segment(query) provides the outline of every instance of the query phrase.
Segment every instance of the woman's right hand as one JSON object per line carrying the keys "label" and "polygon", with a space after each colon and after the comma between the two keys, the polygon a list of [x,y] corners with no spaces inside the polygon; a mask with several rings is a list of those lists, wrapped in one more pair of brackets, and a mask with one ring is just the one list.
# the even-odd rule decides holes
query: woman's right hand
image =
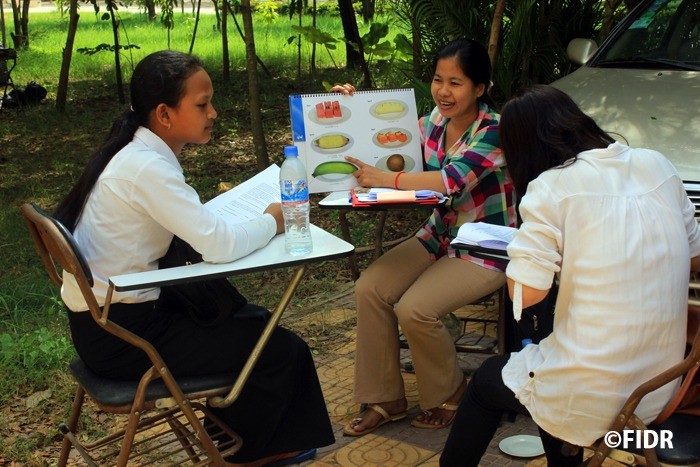
{"label": "woman's right hand", "polygon": [[355,88],[352,84],[348,83],[344,83],[346,84],[339,84],[332,87],[329,91],[330,92],[340,92],[341,94],[348,95],[352,96],[355,92]]}
{"label": "woman's right hand", "polygon": [[284,232],[284,220],[282,212],[281,203],[278,202],[269,204],[267,208],[265,209],[264,214],[267,213],[271,214],[275,218],[276,224],[276,233],[278,234]]}

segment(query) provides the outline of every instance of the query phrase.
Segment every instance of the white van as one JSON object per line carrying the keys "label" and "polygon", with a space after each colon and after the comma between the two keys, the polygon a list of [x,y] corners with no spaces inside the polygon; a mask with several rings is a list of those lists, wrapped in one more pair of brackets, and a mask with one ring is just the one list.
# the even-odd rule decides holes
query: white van
{"label": "white van", "polygon": [[575,63],[583,65],[574,72],[551,84],[570,95],[586,113],[596,120],[600,127],[620,141],[633,147],[651,148],[663,153],[675,166],[683,179],[687,190],[696,207],[696,217],[700,216],[700,0],[645,0],[626,16],[599,48],[593,41],[586,39],[574,39],[567,48],[568,57]]}

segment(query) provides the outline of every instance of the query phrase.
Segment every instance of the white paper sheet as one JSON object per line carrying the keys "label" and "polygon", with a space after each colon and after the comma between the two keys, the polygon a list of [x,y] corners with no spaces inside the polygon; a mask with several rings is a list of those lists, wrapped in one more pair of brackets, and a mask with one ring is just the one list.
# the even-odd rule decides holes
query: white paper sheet
{"label": "white paper sheet", "polygon": [[279,181],[279,174],[280,168],[274,164],[266,169],[228,191],[205,203],[206,207],[222,216],[230,223],[239,224],[261,216],[270,203],[281,201]]}

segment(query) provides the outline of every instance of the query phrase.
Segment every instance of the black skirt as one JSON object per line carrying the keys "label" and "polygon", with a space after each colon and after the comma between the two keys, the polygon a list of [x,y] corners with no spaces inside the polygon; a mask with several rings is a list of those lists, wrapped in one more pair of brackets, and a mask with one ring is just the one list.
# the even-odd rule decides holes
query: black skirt
{"label": "black skirt", "polygon": [[[227,461],[244,463],[272,455],[327,446],[335,441],[320,385],[310,350],[304,341],[291,331],[278,327],[272,335],[238,400],[226,409],[210,409],[243,438],[243,447]],[[175,377],[240,372],[266,323],[268,314],[263,308],[250,304],[225,322],[213,327],[203,327],[196,324],[187,314],[166,308],[158,301],[133,304],[118,303],[111,306],[109,316],[111,320],[149,341],[158,351]],[[139,379],[152,364],[143,352],[106,332],[96,324],[88,312],[80,313],[69,312],[69,320],[74,344],[80,357],[94,371],[102,376],[118,379]]]}

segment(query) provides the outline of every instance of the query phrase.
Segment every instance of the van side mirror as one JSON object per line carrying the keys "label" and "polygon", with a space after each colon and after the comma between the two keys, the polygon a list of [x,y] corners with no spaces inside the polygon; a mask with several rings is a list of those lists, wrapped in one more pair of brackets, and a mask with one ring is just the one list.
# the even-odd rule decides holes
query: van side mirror
{"label": "van side mirror", "polygon": [[574,63],[578,65],[582,65],[586,63],[591,56],[597,51],[598,47],[595,41],[589,39],[577,38],[570,41],[566,50],[568,58]]}

